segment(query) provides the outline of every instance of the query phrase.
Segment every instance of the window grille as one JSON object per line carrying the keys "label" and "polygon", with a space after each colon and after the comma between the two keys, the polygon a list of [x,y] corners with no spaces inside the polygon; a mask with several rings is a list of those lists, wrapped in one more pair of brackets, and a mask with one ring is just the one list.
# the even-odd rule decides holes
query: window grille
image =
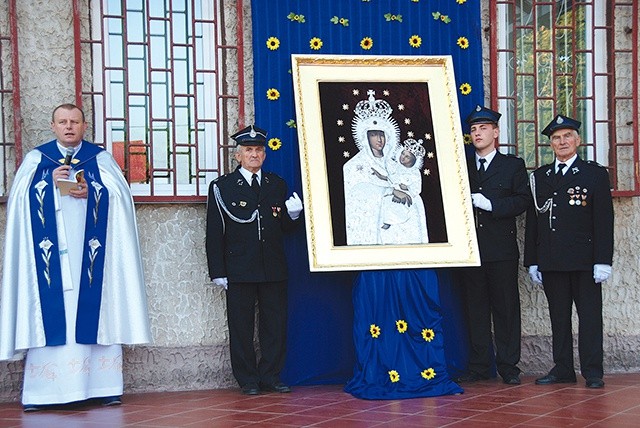
{"label": "window grille", "polygon": [[522,156],[528,168],[532,169],[552,161],[553,155],[548,139],[539,133],[557,114],[567,115],[582,122],[579,155],[585,159],[594,160],[608,168],[615,196],[640,194],[638,178],[638,120],[639,116],[638,105],[638,2],[629,0],[490,0],[491,58],[491,101],[503,114],[500,142],[501,149]]}
{"label": "window grille", "polygon": [[[190,202],[206,200],[208,183],[228,169],[228,128],[243,122],[242,12],[241,3],[235,9],[238,28],[234,42],[225,42],[223,3],[210,0],[91,0],[88,10],[81,10],[78,0],[73,0],[76,36],[77,101],[92,113],[92,140],[108,149],[120,164],[137,202]],[[224,121],[233,118],[231,125]]]}

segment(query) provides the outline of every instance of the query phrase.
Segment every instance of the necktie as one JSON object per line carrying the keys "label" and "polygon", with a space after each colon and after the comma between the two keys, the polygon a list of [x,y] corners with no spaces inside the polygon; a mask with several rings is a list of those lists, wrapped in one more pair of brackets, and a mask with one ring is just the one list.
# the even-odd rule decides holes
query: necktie
{"label": "necktie", "polygon": [[257,174],[254,173],[252,176],[251,188],[258,194],[260,191],[260,185],[258,181],[258,177]]}
{"label": "necktie", "polygon": [[486,159],[484,158],[480,158],[479,160],[480,166],[478,170],[478,174],[480,179],[482,179],[484,175],[485,171],[485,167]]}
{"label": "necktie", "polygon": [[555,177],[555,183],[558,183],[562,177],[563,175],[563,171],[566,166],[566,164],[564,163],[559,163],[558,166]]}

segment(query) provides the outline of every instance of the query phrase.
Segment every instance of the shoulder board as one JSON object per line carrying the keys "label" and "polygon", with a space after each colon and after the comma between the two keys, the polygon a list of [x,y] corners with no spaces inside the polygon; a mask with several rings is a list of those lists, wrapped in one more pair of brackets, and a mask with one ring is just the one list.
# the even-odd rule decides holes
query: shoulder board
{"label": "shoulder board", "polygon": [[591,160],[586,160],[585,162],[591,165],[596,166],[601,168],[605,168],[604,166],[595,161]]}
{"label": "shoulder board", "polygon": [[215,182],[217,182],[216,183],[225,181],[229,176],[229,174],[225,174],[220,176],[219,176],[212,181]]}

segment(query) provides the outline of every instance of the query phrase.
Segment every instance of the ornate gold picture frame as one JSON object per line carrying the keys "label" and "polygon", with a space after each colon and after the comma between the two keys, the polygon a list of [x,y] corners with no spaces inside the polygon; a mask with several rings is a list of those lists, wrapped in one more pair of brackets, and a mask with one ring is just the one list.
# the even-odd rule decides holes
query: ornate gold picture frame
{"label": "ornate gold picture frame", "polygon": [[480,265],[469,187],[452,60],[449,56],[392,56],[292,55],[292,65],[306,222],[310,271],[370,270],[408,268],[475,266]]}

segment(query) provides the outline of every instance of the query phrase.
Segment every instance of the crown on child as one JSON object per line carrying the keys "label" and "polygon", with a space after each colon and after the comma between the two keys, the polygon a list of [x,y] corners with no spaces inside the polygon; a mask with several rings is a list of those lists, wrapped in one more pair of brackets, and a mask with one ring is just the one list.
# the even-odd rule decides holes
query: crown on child
{"label": "crown on child", "polygon": [[356,116],[361,119],[365,120],[371,118],[376,118],[387,119],[391,116],[392,108],[389,103],[383,100],[376,100],[374,96],[376,92],[373,90],[367,90],[368,100],[363,100],[358,102],[354,110]]}
{"label": "crown on child", "polygon": [[417,158],[421,158],[425,156],[426,151],[422,144],[424,143],[422,139],[417,140],[410,138],[401,143],[402,148],[407,150],[413,154]]}

